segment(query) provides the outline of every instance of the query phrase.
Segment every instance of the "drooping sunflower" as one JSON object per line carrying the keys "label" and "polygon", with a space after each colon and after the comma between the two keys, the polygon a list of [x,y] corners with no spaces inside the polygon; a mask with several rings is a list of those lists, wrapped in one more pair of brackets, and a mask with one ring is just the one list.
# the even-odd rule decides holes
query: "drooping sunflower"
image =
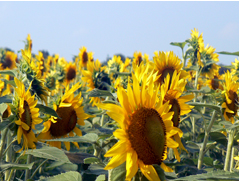
{"label": "drooping sunflower", "polygon": [[0,70],[5,70],[12,69],[16,68],[17,54],[14,54],[16,53],[10,51],[6,51],[5,56],[5,58],[3,62],[1,64],[1,60],[0,63]]}
{"label": "drooping sunflower", "polygon": [[172,52],[174,51],[166,52],[162,52],[159,52],[159,54],[154,56],[153,58],[153,62],[150,62],[151,67],[153,68],[156,73],[157,70],[158,74],[156,75],[160,75],[159,79],[157,81],[158,84],[163,84],[164,82],[164,80],[168,73],[169,75],[170,73],[170,77],[172,77],[174,71],[177,70],[178,73],[181,72],[180,75],[180,79],[184,78],[185,80],[188,76],[189,78],[189,73],[182,69],[183,65],[181,62],[181,60]]}
{"label": "drooping sunflower", "polygon": [[[190,110],[195,106],[193,106],[186,104],[186,102],[191,101],[194,97],[193,93],[188,95],[183,95],[184,89],[185,91],[186,80],[182,79],[179,79],[180,75],[175,70],[172,77],[170,88],[168,84],[170,81],[170,75],[168,74],[164,81],[164,83],[161,87],[161,93],[162,93],[166,94],[164,96],[163,103],[169,102],[167,103],[171,105],[170,111],[174,112],[172,119],[173,125],[174,127],[170,133],[171,133],[175,134],[173,136],[176,142],[180,143],[179,144],[180,149],[186,150],[183,145],[181,141],[181,136],[182,138],[183,133],[179,128],[180,116],[184,115],[192,111]],[[180,161],[180,157],[177,148],[173,148],[175,156],[178,161]]]}
{"label": "drooping sunflower", "polygon": [[17,94],[16,99],[18,106],[18,118],[19,119],[14,122],[18,125],[17,138],[18,144],[20,144],[22,139],[22,148],[17,152],[19,152],[24,149],[27,150],[28,148],[32,148],[33,150],[37,146],[33,143],[38,141],[37,140],[34,133],[31,129],[35,129],[35,125],[40,123],[43,121],[39,116],[39,108],[34,108],[37,104],[37,100],[34,100],[34,94],[32,97],[29,91],[29,88],[26,92],[24,84],[15,77],[14,78],[14,79],[16,86],[15,90]]}
{"label": "drooping sunflower", "polygon": [[163,163],[167,156],[167,148],[177,148],[179,144],[172,139],[169,131],[172,126],[171,117],[172,119],[173,112],[168,112],[171,106],[167,103],[163,104],[164,95],[159,96],[161,100],[157,104],[157,92],[160,87],[155,85],[153,80],[150,81],[148,89],[146,89],[147,74],[143,78],[142,85],[140,86],[138,81],[134,74],[132,74],[133,82],[133,89],[128,81],[127,92],[120,86],[117,91],[117,96],[121,106],[107,103],[105,104],[98,104],[97,106],[103,109],[108,110],[107,114],[119,124],[121,128],[116,130],[113,135],[120,140],[103,156],[108,157],[112,157],[111,159],[105,168],[105,170],[113,169],[126,161],[126,180],[132,180],[139,168],[145,177],[149,180],[161,180],[152,164],[160,165],[166,172],[172,172],[172,169],[167,166]]}
{"label": "drooping sunflower", "polygon": [[222,108],[224,109],[224,117],[227,121],[231,121],[233,125],[234,121],[234,116],[235,116],[239,115],[237,114],[239,106],[239,87],[239,83],[233,80],[237,80],[232,77],[235,77],[231,75],[229,71],[228,70],[225,74],[224,91],[221,93],[225,95],[225,100],[222,104]]}
{"label": "drooping sunflower", "polygon": [[[103,71],[106,69],[106,65],[102,67],[100,62],[98,59],[94,62],[95,61],[89,61],[87,65],[87,70],[82,70],[82,74],[83,76],[81,79],[86,83],[88,88],[87,92],[91,91],[95,88],[103,90],[106,90],[106,84],[111,84],[108,75]],[[92,103],[92,106],[100,102],[100,98],[98,97],[90,97],[90,103]]]}
{"label": "drooping sunflower", "polygon": [[[69,90],[69,84],[66,88],[65,94],[62,96],[58,105],[54,104],[53,107],[56,112],[60,118],[58,118],[51,116],[47,121],[43,123],[44,127],[42,132],[38,135],[38,140],[44,142],[45,140],[52,139],[56,141],[47,141],[47,143],[54,147],[61,148],[61,142],[56,140],[57,138],[66,137],[73,137],[74,133],[78,136],[82,136],[82,132],[76,125],[84,126],[85,124],[84,120],[92,116],[85,113],[82,105],[83,99],[81,96],[81,91],[78,95],[74,96],[74,92],[81,87],[81,83],[77,83]],[[70,151],[70,142],[64,142],[66,149]],[[72,142],[75,146],[79,148],[78,142]]]}

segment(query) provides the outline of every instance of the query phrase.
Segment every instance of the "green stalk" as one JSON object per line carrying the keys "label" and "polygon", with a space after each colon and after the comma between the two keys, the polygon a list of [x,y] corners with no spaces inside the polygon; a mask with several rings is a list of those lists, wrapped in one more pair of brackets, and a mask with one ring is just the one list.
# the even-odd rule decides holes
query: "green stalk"
{"label": "green stalk", "polygon": [[2,155],[3,152],[6,140],[8,130],[8,126],[6,129],[4,129],[1,135],[1,140],[0,155],[0,163],[2,158],[3,153]]}
{"label": "green stalk", "polygon": [[228,133],[228,145],[226,155],[224,167],[224,171],[229,171],[230,162],[231,156],[231,152],[233,144],[234,137],[235,135],[236,129],[234,130],[230,130]]}
{"label": "green stalk", "polygon": [[[6,157],[5,161],[8,163],[11,162],[12,158],[13,151],[12,149],[8,149],[6,153]],[[7,133],[7,143],[6,141],[7,145],[11,144],[12,140],[11,133],[9,130],[5,133]],[[5,180],[7,181],[8,176],[9,178],[10,170],[7,170],[5,173]]]}
{"label": "green stalk", "polygon": [[205,150],[207,143],[209,135],[210,132],[213,124],[215,120],[217,114],[218,113],[214,110],[209,124],[207,129],[205,131],[205,136],[204,138],[202,147],[200,148],[198,162],[198,169],[201,169],[203,161],[203,157],[204,157]]}
{"label": "green stalk", "polygon": [[[30,171],[31,170],[27,169],[25,171],[25,181],[27,181],[29,176],[30,176]],[[27,164],[30,164],[32,159],[32,155],[28,154],[27,157]]]}
{"label": "green stalk", "polygon": [[41,167],[50,159],[47,159],[45,160],[38,166],[29,179],[30,180],[32,180],[35,175],[40,168]]}
{"label": "green stalk", "polygon": [[235,148],[233,145],[231,155],[230,168],[230,172],[232,172],[234,167],[234,160],[235,152]]}

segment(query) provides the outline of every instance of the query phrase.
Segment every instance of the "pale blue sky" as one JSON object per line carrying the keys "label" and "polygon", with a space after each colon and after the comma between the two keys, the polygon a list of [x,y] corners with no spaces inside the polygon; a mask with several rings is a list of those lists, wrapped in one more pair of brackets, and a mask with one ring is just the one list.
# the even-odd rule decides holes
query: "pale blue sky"
{"label": "pale blue sky", "polygon": [[[239,1],[191,1],[129,2],[40,2],[1,2],[0,3],[0,47],[8,47],[16,52],[24,47],[22,40],[26,39],[28,33],[30,33],[33,44],[33,53],[38,54],[38,50],[47,50],[51,55],[57,53],[68,61],[72,60],[73,55],[78,55],[79,49],[83,46],[87,47],[87,50],[94,52],[94,58],[104,61],[108,55],[111,57],[115,54],[121,53],[127,56],[133,56],[134,51],[140,51],[148,54],[152,60],[153,51],[174,51],[177,56],[181,57],[181,52],[180,48],[170,45],[170,42],[180,42],[184,41],[190,37],[191,29],[196,28],[203,33],[203,37],[205,45],[209,44],[215,48],[217,52],[222,51],[227,51],[232,52],[239,51]],[[236,56],[219,55],[220,62],[229,65],[233,62]]]}

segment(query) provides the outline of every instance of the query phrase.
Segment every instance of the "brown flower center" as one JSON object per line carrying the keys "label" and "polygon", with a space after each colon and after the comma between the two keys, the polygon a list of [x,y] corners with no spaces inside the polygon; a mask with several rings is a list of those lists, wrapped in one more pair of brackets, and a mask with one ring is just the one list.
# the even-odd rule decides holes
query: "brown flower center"
{"label": "brown flower center", "polygon": [[211,85],[214,90],[218,89],[219,87],[219,81],[217,80],[218,78],[219,77],[215,76],[214,77],[211,81]]}
{"label": "brown flower center", "polygon": [[32,119],[32,118],[29,106],[27,101],[25,100],[24,99],[24,103],[23,107],[24,111],[21,116],[21,121],[25,123],[29,126],[29,130],[25,132],[29,133],[31,131]]}
{"label": "brown flower center", "polygon": [[129,127],[128,128],[128,133],[130,142],[132,147],[137,153],[139,159],[143,161],[143,163],[147,165],[156,164],[161,164],[163,155],[166,147],[166,130],[165,125],[160,115],[155,109],[142,107],[132,114]]}
{"label": "brown flower center", "polygon": [[226,115],[230,118],[236,115],[238,108],[239,98],[236,92],[235,92],[231,90],[229,90],[229,97],[232,101],[229,105],[226,101],[227,106],[230,110],[234,111],[234,113],[230,113],[226,112]]}
{"label": "brown flower center", "polygon": [[84,53],[83,51],[82,60],[82,61],[84,64],[88,62],[88,55],[86,51]]}
{"label": "brown flower center", "polygon": [[13,64],[12,60],[8,57],[6,57],[5,61],[2,65],[3,69],[9,68],[10,70],[12,68],[12,64]]}
{"label": "brown flower center", "polygon": [[143,61],[141,56],[139,54],[138,59],[138,67],[140,65],[142,61]]}
{"label": "brown flower center", "polygon": [[159,79],[159,83],[162,84],[163,84],[165,79],[168,73],[170,76],[169,87],[167,88],[170,88],[170,86],[172,78],[173,72],[176,70],[172,67],[166,67],[166,68],[162,70],[161,75]]}
{"label": "brown flower center", "polygon": [[169,104],[173,106],[171,107],[169,112],[173,111],[174,113],[172,120],[173,122],[173,126],[178,127],[179,125],[180,119],[180,115],[181,109],[177,99],[174,98],[169,96],[167,93],[164,98],[164,99],[163,103],[167,102],[169,99]]}
{"label": "brown flower center", "polygon": [[58,121],[55,123],[52,122],[51,125],[50,129],[49,129],[52,136],[56,137],[60,137],[65,135],[72,131],[75,127],[77,122],[77,116],[75,111],[73,107],[71,106],[69,107],[59,107],[56,111],[60,118],[56,119]]}
{"label": "brown flower center", "polygon": [[68,78],[66,79],[70,81],[76,77],[76,70],[73,68],[69,68],[69,69],[66,76]]}

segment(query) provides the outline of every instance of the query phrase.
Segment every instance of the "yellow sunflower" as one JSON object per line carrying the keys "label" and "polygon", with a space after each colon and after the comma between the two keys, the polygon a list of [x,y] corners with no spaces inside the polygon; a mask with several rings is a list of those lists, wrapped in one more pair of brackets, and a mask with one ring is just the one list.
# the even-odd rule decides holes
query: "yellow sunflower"
{"label": "yellow sunflower", "polygon": [[[95,62],[93,61],[88,62],[87,65],[87,70],[82,70],[83,77],[81,78],[86,84],[87,82],[87,86],[89,89],[88,88],[87,92],[91,91],[95,88],[98,88],[99,90],[99,84],[97,78],[100,72],[103,72],[106,68],[106,66],[103,66],[102,68],[100,61],[97,59]],[[100,102],[100,98],[98,97],[90,97],[90,103],[92,103],[92,106]]]}
{"label": "yellow sunflower", "polygon": [[149,83],[148,91],[146,87],[147,74],[143,78],[142,85],[140,86],[138,81],[134,74],[132,74],[133,82],[133,89],[128,82],[127,92],[120,86],[117,91],[117,96],[121,106],[107,103],[105,104],[96,105],[103,109],[108,110],[107,114],[119,124],[121,128],[116,130],[113,135],[120,140],[103,156],[108,157],[112,157],[108,164],[106,165],[105,170],[113,169],[126,161],[126,180],[131,180],[135,175],[139,168],[145,177],[149,180],[157,181],[160,180],[158,175],[153,165],[154,164],[160,165],[166,172],[172,172],[172,169],[167,166],[163,163],[167,156],[167,147],[176,148],[180,145],[172,139],[169,131],[172,126],[171,117],[172,119],[173,112],[168,112],[171,106],[167,103],[163,104],[163,95],[159,96],[161,100],[157,103],[158,96],[156,95],[159,88],[155,86],[153,80]]}
{"label": "yellow sunflower", "polygon": [[205,83],[206,83],[206,85],[210,86],[208,87],[214,90],[221,89],[219,90],[223,90],[223,87],[221,83],[220,84],[220,79],[221,81],[223,76],[218,74],[220,73],[218,72],[214,72]]}
{"label": "yellow sunflower", "polygon": [[76,78],[77,74],[77,69],[76,64],[70,61],[65,67],[66,75],[66,80],[67,84],[68,84],[74,80]]}
{"label": "yellow sunflower", "polygon": [[27,44],[25,50],[28,50],[30,53],[32,49],[32,40],[30,36],[30,33],[29,35],[28,33],[27,37],[26,41],[27,39]]}
{"label": "yellow sunflower", "polygon": [[140,65],[143,60],[142,53],[140,52],[134,52],[133,57],[133,61],[136,65]]}
{"label": "yellow sunflower", "polygon": [[160,52],[153,57],[153,62],[150,62],[150,64],[156,73],[157,70],[158,74],[156,75],[160,75],[159,80],[157,80],[157,83],[161,84],[163,83],[165,78],[168,75],[166,74],[170,74],[170,77],[172,77],[174,71],[177,70],[177,73],[181,72],[180,75],[180,79],[189,77],[189,73],[184,70],[182,70],[183,64],[182,64],[180,59],[172,52],[174,51],[166,52],[166,53],[162,51],[163,52]]}
{"label": "yellow sunflower", "polygon": [[83,47],[78,50],[80,50],[79,55],[79,61],[80,59],[79,66],[80,68],[84,68],[82,67],[86,68],[87,66],[88,61],[93,61],[93,53],[91,52],[87,52],[86,46],[85,48],[83,45]]}
{"label": "yellow sunflower", "polygon": [[[172,118],[173,125],[174,127],[171,133],[175,134],[173,136],[176,142],[180,143],[179,144],[180,149],[184,149],[186,151],[181,141],[181,136],[182,138],[183,133],[179,128],[180,116],[189,113],[194,106],[189,106],[191,105],[186,104],[186,102],[190,101],[194,98],[194,94],[185,95],[181,96],[185,90],[186,80],[182,79],[179,79],[180,75],[175,70],[173,74],[170,87],[168,87],[168,83],[170,82],[170,77],[169,73],[165,79],[164,83],[161,87],[161,93],[164,93],[164,96],[163,103],[169,102],[167,103],[171,105],[170,111],[171,111],[175,112]],[[180,161],[180,157],[176,147],[175,149],[174,147],[174,153],[177,160]]]}
{"label": "yellow sunflower", "polygon": [[47,70],[45,66],[44,58],[43,53],[39,51],[39,53],[40,54],[36,55],[37,63],[38,72],[39,72],[42,78],[45,78],[46,77],[46,73],[45,73]]}
{"label": "yellow sunflower", "polygon": [[29,88],[26,92],[24,84],[15,77],[14,80],[17,87],[15,89],[17,96],[16,96],[18,103],[18,118],[19,119],[14,122],[20,127],[18,127],[17,136],[17,140],[19,144],[21,143],[21,139],[23,139],[22,148],[17,152],[19,152],[24,149],[27,150],[28,148],[32,148],[33,150],[37,146],[33,143],[38,141],[37,140],[34,133],[31,129],[35,129],[35,125],[40,123],[43,121],[39,116],[39,109],[34,107],[37,105],[37,100],[34,100],[34,94],[32,97],[29,91]]}
{"label": "yellow sunflower", "polygon": [[[73,137],[74,133],[78,136],[82,136],[82,131],[75,125],[77,124],[81,126],[85,125],[84,119],[92,117],[84,112],[84,107],[82,106],[83,98],[81,98],[81,91],[78,95],[74,96],[74,92],[81,87],[81,83],[77,83],[69,90],[69,84],[66,88],[66,91],[60,100],[59,105],[54,104],[53,107],[55,111],[56,111],[60,118],[58,118],[51,116],[47,121],[43,123],[44,127],[42,132],[39,134],[38,139],[43,142],[49,139],[55,139],[55,141],[46,141],[50,145],[61,149],[61,142],[56,140],[57,138],[66,137]],[[64,142],[65,146],[68,151],[70,150],[70,142]],[[79,148],[78,142],[72,142],[75,146]]]}
{"label": "yellow sunflower", "polygon": [[5,55],[5,59],[4,62],[0,63],[0,70],[5,70],[12,69],[16,68],[17,54],[14,54],[16,53],[10,51],[6,51]]}
{"label": "yellow sunflower", "polygon": [[224,91],[222,92],[225,96],[225,100],[222,104],[222,108],[224,108],[224,117],[227,121],[231,121],[233,125],[234,121],[234,116],[235,116],[239,115],[237,114],[239,106],[239,90],[238,92],[239,87],[239,83],[233,80],[236,80],[232,77],[235,77],[231,75],[229,71],[228,70],[225,74]]}

